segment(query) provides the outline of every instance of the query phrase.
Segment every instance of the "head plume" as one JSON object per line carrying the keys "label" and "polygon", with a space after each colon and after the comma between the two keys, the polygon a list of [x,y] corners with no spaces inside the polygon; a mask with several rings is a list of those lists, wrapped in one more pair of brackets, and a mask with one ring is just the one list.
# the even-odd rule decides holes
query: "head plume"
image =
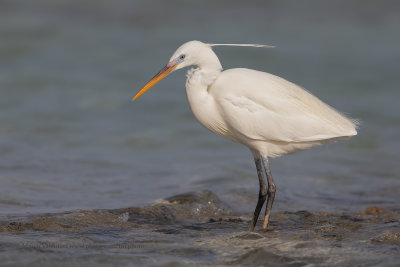
{"label": "head plume", "polygon": [[266,48],[273,48],[276,46],[272,46],[260,44],[216,44],[208,43],[208,45],[212,47],[213,46],[234,46],[245,47],[249,47]]}

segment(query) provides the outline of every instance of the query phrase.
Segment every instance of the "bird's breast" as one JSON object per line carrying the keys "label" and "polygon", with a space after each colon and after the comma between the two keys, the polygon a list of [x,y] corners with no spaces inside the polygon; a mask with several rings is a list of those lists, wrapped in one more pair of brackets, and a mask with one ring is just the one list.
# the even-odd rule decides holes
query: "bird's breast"
{"label": "bird's breast", "polygon": [[194,73],[190,73],[193,75],[189,76],[186,85],[187,97],[189,105],[195,117],[204,127],[217,134],[227,138],[232,139],[232,137],[230,136],[228,128],[222,117],[218,108],[217,103],[212,94],[211,85],[207,85],[202,78]]}

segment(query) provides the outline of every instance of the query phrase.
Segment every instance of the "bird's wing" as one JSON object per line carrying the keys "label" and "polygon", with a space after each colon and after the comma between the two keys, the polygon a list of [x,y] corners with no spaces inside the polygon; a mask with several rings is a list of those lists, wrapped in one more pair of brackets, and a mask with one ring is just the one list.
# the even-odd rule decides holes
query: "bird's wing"
{"label": "bird's wing", "polygon": [[354,123],[326,104],[305,90],[290,82],[271,74],[247,69],[234,69],[224,71],[211,87],[211,92],[215,99],[226,124],[234,134],[241,135],[254,140],[293,142],[302,142],[322,140],[352,135],[356,134]]}

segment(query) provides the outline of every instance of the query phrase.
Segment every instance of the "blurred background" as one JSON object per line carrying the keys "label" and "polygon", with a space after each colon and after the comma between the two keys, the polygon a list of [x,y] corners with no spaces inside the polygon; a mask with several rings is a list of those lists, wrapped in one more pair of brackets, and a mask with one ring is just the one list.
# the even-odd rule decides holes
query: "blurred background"
{"label": "blurred background", "polygon": [[180,45],[189,40],[219,43],[258,43],[277,46],[273,49],[214,47],[224,68],[245,67],[272,73],[299,84],[329,104],[361,121],[359,135],[349,140],[272,160],[271,166],[278,189],[274,210],[357,210],[372,205],[391,206],[399,203],[400,175],[400,92],[399,88],[400,46],[400,5],[398,1],[223,1],[67,0],[38,0],[34,1],[2,0],[0,4],[0,213],[8,214],[51,212],[79,209],[114,208],[145,205],[175,194],[208,189],[216,193],[239,213],[251,214],[257,199],[258,183],[251,153],[243,146],[229,142],[207,131],[193,117],[186,101],[185,84],[185,71],[179,71],[168,77],[134,103],[129,100],[161,68]]}

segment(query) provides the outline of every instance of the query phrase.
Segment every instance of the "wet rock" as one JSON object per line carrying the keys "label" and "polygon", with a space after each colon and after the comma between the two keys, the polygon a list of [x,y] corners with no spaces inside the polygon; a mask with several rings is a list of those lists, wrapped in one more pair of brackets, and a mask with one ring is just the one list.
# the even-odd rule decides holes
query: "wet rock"
{"label": "wet rock", "polygon": [[372,240],[371,242],[374,244],[378,244],[395,245],[400,246],[400,230],[397,232],[389,233],[385,233],[381,235],[377,238]]}
{"label": "wet rock", "polygon": [[19,222],[11,222],[9,223],[4,223],[1,225],[0,226],[0,231],[4,231],[15,232],[23,231],[25,229],[23,223]]}
{"label": "wet rock", "polygon": [[205,191],[197,192],[192,192],[173,196],[166,199],[169,202],[173,204],[191,204],[195,203],[202,204],[211,203],[219,205],[221,204],[221,202],[217,196],[212,192],[208,190],[203,190]]}
{"label": "wet rock", "polygon": [[91,229],[98,228],[124,228],[133,225],[129,225],[122,217],[106,210],[93,210],[91,211],[78,211],[56,214],[33,217],[29,221],[32,226],[32,229],[36,230],[40,230],[60,232],[78,232],[87,231]]}
{"label": "wet rock", "polygon": [[171,197],[166,200],[175,206],[175,219],[181,221],[192,221],[205,222],[211,219],[220,218],[225,218],[232,213],[231,209],[221,202],[217,196],[212,192],[208,190],[205,190],[200,192],[194,193],[183,194]]}
{"label": "wet rock", "polygon": [[247,232],[243,233],[237,236],[236,238],[244,240],[255,240],[265,238],[264,236],[258,233],[252,232]]}
{"label": "wet rock", "polygon": [[370,207],[365,210],[359,213],[362,215],[372,215],[380,213],[383,213],[388,212],[384,209],[380,208],[376,206],[372,206]]}
{"label": "wet rock", "polygon": [[290,266],[304,266],[305,264],[285,256],[281,256],[273,253],[263,248],[256,248],[244,254],[232,263],[236,264],[254,266],[283,266],[281,265]]}
{"label": "wet rock", "polygon": [[104,229],[145,228],[154,227],[151,225],[162,225],[212,222],[219,220],[222,222],[227,221],[231,223],[243,221],[239,218],[232,218],[228,216],[233,212],[220,201],[216,195],[210,191],[206,191],[184,194],[171,197],[163,202],[141,208],[137,207],[124,208],[111,210],[96,210],[86,211],[84,210],[54,214],[47,214],[29,217],[21,222],[0,222],[0,231],[22,231],[27,229],[60,232],[81,232],[94,230],[100,228]]}
{"label": "wet rock", "polygon": [[[223,233],[240,233],[229,240],[240,240],[244,242],[265,242],[262,240],[276,240],[301,244],[305,242],[331,242],[331,246],[341,247],[344,242],[364,242],[378,246],[392,245],[400,247],[400,214],[397,209],[386,209],[374,206],[360,212],[346,213],[335,212],[329,213],[324,211],[318,212],[312,212],[304,210],[295,212],[282,212],[272,213],[270,227],[266,231],[261,228],[261,218],[255,233],[247,232],[250,219],[244,220],[236,215],[210,191],[183,194],[171,197],[165,201],[143,207],[135,207],[107,210],[82,210],[53,214],[46,214],[26,217],[15,220],[0,222],[0,231],[7,232],[42,231],[66,234],[73,233],[82,233],[120,231],[125,231],[136,229],[143,231],[151,231],[150,236],[156,234],[174,237],[187,235],[194,236]],[[257,250],[244,255],[236,261],[244,264],[254,258],[272,257],[274,262],[280,262],[280,258],[261,250]]]}

